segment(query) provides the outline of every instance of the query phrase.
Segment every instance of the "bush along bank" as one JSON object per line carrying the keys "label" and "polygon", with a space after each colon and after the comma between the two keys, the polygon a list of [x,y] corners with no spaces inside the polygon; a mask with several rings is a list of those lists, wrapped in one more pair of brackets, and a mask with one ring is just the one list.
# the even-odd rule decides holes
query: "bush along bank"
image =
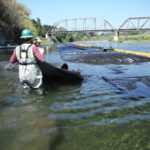
{"label": "bush along bank", "polygon": [[131,35],[125,36],[121,35],[119,38],[120,41],[123,41],[130,40],[128,41],[132,40],[145,41],[150,41],[150,34],[139,34],[137,35]]}

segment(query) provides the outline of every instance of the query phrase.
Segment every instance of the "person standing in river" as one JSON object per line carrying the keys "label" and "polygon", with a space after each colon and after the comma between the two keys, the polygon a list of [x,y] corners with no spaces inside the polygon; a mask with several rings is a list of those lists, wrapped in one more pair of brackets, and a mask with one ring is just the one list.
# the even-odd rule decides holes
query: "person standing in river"
{"label": "person standing in river", "polygon": [[31,31],[27,29],[24,29],[21,34],[21,37],[19,38],[23,39],[23,44],[20,45],[15,48],[12,55],[10,59],[10,63],[19,63],[19,77],[20,81],[22,84],[24,88],[39,88],[42,84],[42,77],[43,79],[42,73],[38,65],[37,64],[38,61],[44,62],[44,57],[39,51],[37,47],[33,44],[32,43],[32,38],[33,36]]}

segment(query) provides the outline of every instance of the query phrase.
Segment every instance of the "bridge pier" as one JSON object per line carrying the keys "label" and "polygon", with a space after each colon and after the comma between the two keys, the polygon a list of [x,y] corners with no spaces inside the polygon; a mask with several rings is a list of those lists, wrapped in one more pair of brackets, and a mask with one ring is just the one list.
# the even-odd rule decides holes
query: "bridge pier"
{"label": "bridge pier", "polygon": [[46,39],[49,39],[50,38],[48,33],[46,33],[45,36]]}
{"label": "bridge pier", "polygon": [[116,29],[114,37],[114,41],[117,42],[119,41],[119,31],[117,30]]}

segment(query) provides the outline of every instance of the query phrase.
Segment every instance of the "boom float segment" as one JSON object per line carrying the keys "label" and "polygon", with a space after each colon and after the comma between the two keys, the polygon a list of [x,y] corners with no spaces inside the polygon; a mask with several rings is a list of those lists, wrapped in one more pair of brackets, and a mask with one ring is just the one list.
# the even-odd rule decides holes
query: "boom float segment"
{"label": "boom float segment", "polygon": [[125,50],[116,49],[112,49],[112,51],[114,51],[122,53],[130,54],[142,56],[146,57],[150,57],[150,54],[148,53],[137,52]]}

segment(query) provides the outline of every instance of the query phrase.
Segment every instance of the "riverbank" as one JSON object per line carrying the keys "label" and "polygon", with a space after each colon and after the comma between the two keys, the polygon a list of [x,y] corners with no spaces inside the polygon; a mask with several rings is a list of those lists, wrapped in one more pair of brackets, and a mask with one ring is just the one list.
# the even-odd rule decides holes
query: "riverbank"
{"label": "riverbank", "polygon": [[[122,42],[150,42],[150,34],[144,34],[128,35],[120,35],[119,37],[119,41],[114,41],[114,36],[113,34],[109,34],[105,35],[101,34],[103,35],[100,35],[96,36],[98,35],[92,36],[90,38],[90,35],[87,39],[87,35],[81,39],[80,40],[74,39],[75,40],[71,42],[113,42],[115,43]],[[62,43],[66,43],[71,41],[63,40],[65,41],[63,41],[62,39]]]}
{"label": "riverbank", "polygon": [[141,41],[141,42],[145,41],[150,42],[150,35],[148,34],[138,34],[136,35],[132,35],[124,36],[126,35],[121,35],[119,38],[120,41]]}
{"label": "riverbank", "polygon": [[51,41],[44,39],[43,41],[42,39],[41,45],[48,45],[55,44],[53,43],[55,42]]}

